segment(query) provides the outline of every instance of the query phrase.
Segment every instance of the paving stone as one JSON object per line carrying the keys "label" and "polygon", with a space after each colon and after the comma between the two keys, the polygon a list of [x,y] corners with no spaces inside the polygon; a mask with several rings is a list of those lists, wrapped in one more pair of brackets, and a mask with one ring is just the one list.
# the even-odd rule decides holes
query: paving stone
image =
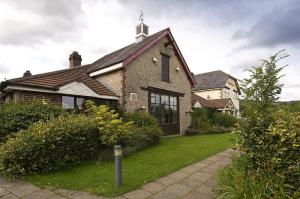
{"label": "paving stone", "polygon": [[147,191],[152,193],[156,193],[156,192],[160,191],[165,188],[165,185],[161,184],[157,182],[150,182],[152,183],[148,183],[141,188]]}
{"label": "paving stone", "polygon": [[104,199],[101,197],[99,197],[95,195],[89,194],[91,193],[76,191],[78,192],[74,192],[71,196],[72,199]]}
{"label": "paving stone", "polygon": [[191,166],[188,166],[182,169],[181,170],[187,173],[191,173],[190,174],[195,172],[199,170],[199,168],[198,167],[194,165],[189,165]]}
{"label": "paving stone", "polygon": [[207,185],[203,185],[195,189],[197,191],[200,193],[209,195],[214,196],[217,194],[213,191],[213,188]]}
{"label": "paving stone", "polygon": [[194,166],[198,168],[198,170],[199,170],[208,166],[209,166],[209,165],[205,163],[204,164],[202,160],[201,162],[199,162],[195,164],[193,164]]}
{"label": "paving stone", "polygon": [[169,177],[175,178],[175,179],[179,180],[184,178],[188,176],[189,175],[191,175],[187,172],[182,171],[179,171],[172,173],[169,175],[167,176]]}
{"label": "paving stone", "polygon": [[0,189],[0,197],[5,195],[9,194],[9,192],[1,188]]}
{"label": "paving stone", "polygon": [[129,199],[144,199],[150,196],[152,194],[149,192],[141,189],[137,189],[137,190],[130,192],[127,193],[122,196]]}
{"label": "paving stone", "polygon": [[23,199],[45,199],[55,195],[55,193],[46,189],[44,189],[42,190],[36,191],[30,194],[24,196]]}
{"label": "paving stone", "polygon": [[177,179],[172,177],[166,176],[167,177],[163,177],[156,180],[157,182],[162,184],[165,185],[170,185],[176,183],[178,180]]}
{"label": "paving stone", "polygon": [[55,195],[52,196],[46,199],[70,199],[65,197],[64,197],[60,195],[55,194]]}
{"label": "paving stone", "polygon": [[204,184],[202,183],[200,183],[200,182],[190,178],[185,178],[176,183],[181,184],[188,187],[193,188],[199,187],[199,186]]}
{"label": "paving stone", "polygon": [[69,190],[61,189],[57,189],[55,190],[54,191],[54,192],[61,195],[65,197],[71,198],[71,195],[77,191]]}
{"label": "paving stone", "polygon": [[150,197],[153,199],[174,199],[183,197],[185,195],[192,190],[192,189],[183,185],[179,184],[174,184],[172,185],[166,189],[163,190],[152,196]]}
{"label": "paving stone", "polygon": [[215,197],[215,195],[207,193],[201,193],[195,190],[189,193],[184,197],[182,198],[185,199],[214,199]]}
{"label": "paving stone", "polygon": [[19,198],[11,194],[8,195],[2,196],[1,199],[17,199]]}
{"label": "paving stone", "polygon": [[126,199],[126,198],[122,196],[118,196],[118,197],[111,198],[114,199]]}
{"label": "paving stone", "polygon": [[33,185],[21,182],[17,182],[15,183],[10,185],[6,187],[6,190],[10,192],[14,195],[19,196],[17,197],[22,197],[26,195],[30,194],[36,191],[41,190],[39,188]]}
{"label": "paving stone", "polygon": [[212,176],[213,175],[203,172],[197,172],[193,174],[186,179],[190,179],[200,182],[204,182],[211,178]]}
{"label": "paving stone", "polygon": [[204,183],[207,185],[211,187],[217,187],[218,181],[217,183],[217,179],[212,178],[208,180]]}
{"label": "paving stone", "polygon": [[13,184],[15,181],[9,180],[2,178],[0,178],[0,187],[6,187]]}

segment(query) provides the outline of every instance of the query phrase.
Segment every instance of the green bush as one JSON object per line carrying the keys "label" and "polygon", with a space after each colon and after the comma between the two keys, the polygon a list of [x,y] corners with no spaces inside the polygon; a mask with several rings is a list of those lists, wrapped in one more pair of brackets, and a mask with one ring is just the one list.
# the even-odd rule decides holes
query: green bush
{"label": "green bush", "polygon": [[192,114],[192,128],[197,130],[199,135],[200,134],[219,133],[221,133],[228,132],[233,130],[233,128],[238,121],[239,120],[235,117],[231,115],[215,111],[210,109],[200,108],[195,108]]}
{"label": "green bush", "polygon": [[217,112],[213,114],[213,116],[212,121],[213,125],[227,128],[233,128],[238,121],[237,117],[227,114],[221,113],[222,112]]}
{"label": "green bush", "polygon": [[56,117],[64,111],[59,107],[46,104],[41,101],[34,101],[32,102],[28,102],[10,103],[0,106],[0,143],[6,141],[7,137],[14,136],[15,133],[21,130],[26,129],[32,124],[38,121],[47,121],[48,119]]}
{"label": "green bush", "polygon": [[27,174],[47,172],[63,168],[83,160],[89,160],[95,156],[99,148],[99,133],[97,124],[93,118],[85,115],[72,115],[62,116],[52,119],[47,122],[38,122],[34,124],[26,130],[19,131],[14,138],[9,138],[6,143],[0,146],[0,173],[16,176]]}
{"label": "green bush", "polygon": [[158,125],[157,120],[155,117],[149,114],[144,111],[133,111],[135,112],[125,113],[124,115],[124,119],[127,121],[132,121],[135,127],[141,127],[154,125]]}
{"label": "green bush", "polygon": [[111,148],[116,145],[122,143],[122,141],[131,136],[133,128],[132,122],[127,122],[120,118],[118,114],[115,110],[111,110],[108,106],[103,105],[97,106],[91,101],[87,101],[85,105],[86,105],[87,110],[90,117],[96,119],[94,120],[97,124],[98,128],[101,133],[99,139],[98,139],[104,147]]}
{"label": "green bush", "polygon": [[136,112],[126,113],[125,112],[124,117],[127,122],[132,122],[134,126],[134,128],[133,132],[129,138],[124,140],[123,144],[127,155],[139,150],[158,144],[163,133],[155,117],[143,111],[134,111]]}
{"label": "green bush", "polygon": [[185,134],[185,135],[190,136],[198,135],[199,133],[199,131],[197,129],[190,128],[186,129]]}
{"label": "green bush", "polygon": [[251,162],[245,155],[241,157],[233,157],[232,165],[225,168],[220,172],[218,178],[219,186],[218,190],[219,194],[218,198],[231,199],[241,199],[239,198],[247,199],[251,199],[255,198],[264,199],[275,198],[273,199],[293,198],[297,199],[300,195],[299,196],[296,192],[291,196],[286,192],[286,188],[289,186],[285,184],[284,178],[276,173],[272,172],[264,172],[260,173],[254,172],[249,171],[247,168]]}
{"label": "green bush", "polygon": [[126,156],[127,155],[132,154],[132,153],[145,148],[158,144],[162,135],[162,131],[160,127],[157,125],[153,125],[149,126],[146,126],[134,129],[132,134],[127,140],[126,138],[122,144],[124,147]]}

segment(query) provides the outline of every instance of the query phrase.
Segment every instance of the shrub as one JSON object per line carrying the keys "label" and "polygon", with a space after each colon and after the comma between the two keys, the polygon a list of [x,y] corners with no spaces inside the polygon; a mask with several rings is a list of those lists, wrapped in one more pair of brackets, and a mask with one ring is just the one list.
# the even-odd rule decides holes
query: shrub
{"label": "shrub", "polygon": [[192,115],[192,127],[200,132],[206,132],[211,128],[212,124],[211,120],[209,118],[208,110],[204,108],[197,108],[193,110]]}
{"label": "shrub", "polygon": [[126,113],[125,112],[124,117],[127,122],[132,122],[134,126],[134,128],[133,132],[130,137],[123,142],[125,149],[127,155],[139,150],[158,144],[163,133],[155,117],[143,111],[134,111],[136,112]]}
{"label": "shrub", "polygon": [[84,115],[67,115],[52,119],[47,122],[38,122],[34,124],[26,130],[19,131],[14,138],[9,138],[6,143],[0,146],[0,173],[17,176],[27,174],[47,172],[63,168],[83,160],[94,158],[99,148],[99,133],[97,124],[94,119]]}
{"label": "shrub", "polygon": [[28,102],[10,103],[0,106],[0,143],[5,141],[9,136],[14,136],[15,133],[21,130],[26,129],[32,124],[38,121],[47,121],[48,119],[56,117],[64,111],[59,107],[46,104],[41,101],[31,101],[33,102]]}
{"label": "shrub", "polygon": [[[192,114],[192,125],[193,129],[197,130],[199,135],[200,134],[217,133],[222,133],[232,131],[234,127],[238,120],[237,118],[231,115],[219,112],[214,111],[214,110],[202,108],[195,108]],[[188,135],[191,132],[187,132]]]}
{"label": "shrub", "polygon": [[145,148],[158,144],[160,140],[162,133],[162,132],[161,128],[157,125],[153,125],[149,126],[146,126],[134,129],[132,134],[129,138],[125,139],[122,145],[124,146],[126,155],[132,154],[132,153]]}
{"label": "shrub", "polygon": [[219,126],[227,128],[233,128],[238,121],[238,119],[234,116],[228,114],[220,113],[222,112],[217,112],[213,114],[212,122],[215,126]]}
{"label": "shrub", "polygon": [[198,135],[199,133],[199,131],[197,129],[189,128],[187,129],[186,130],[185,135],[189,136]]}
{"label": "shrub", "polygon": [[97,106],[91,101],[87,101],[86,103],[86,107],[90,116],[96,120],[94,120],[97,124],[98,128],[101,133],[99,139],[99,140],[104,147],[111,148],[117,144],[122,143],[122,139],[123,140],[130,137],[133,129],[132,122],[129,122],[123,121],[115,111],[116,110],[112,110],[107,106],[103,105]]}
{"label": "shrub", "polygon": [[218,177],[219,185],[218,192],[219,190],[219,198],[229,199],[234,198],[238,198],[251,199],[256,198],[267,199],[272,198],[277,199],[288,198],[297,198],[296,194],[291,197],[285,191],[287,186],[284,181],[282,177],[276,173],[272,172],[268,172],[260,173],[248,171],[247,167],[252,162],[244,156],[242,157],[234,157],[231,165],[225,168],[220,172]]}
{"label": "shrub", "polygon": [[132,121],[135,127],[141,127],[154,125],[158,125],[157,120],[155,117],[149,114],[144,111],[136,111],[129,113],[125,113],[124,115],[124,119],[127,121]]}

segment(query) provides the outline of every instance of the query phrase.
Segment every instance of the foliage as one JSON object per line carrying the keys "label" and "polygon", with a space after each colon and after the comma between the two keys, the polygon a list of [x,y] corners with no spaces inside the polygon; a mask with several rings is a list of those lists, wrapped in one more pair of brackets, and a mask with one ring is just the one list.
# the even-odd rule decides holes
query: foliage
{"label": "foliage", "polygon": [[133,111],[135,112],[125,113],[124,115],[124,119],[127,121],[132,121],[135,127],[142,127],[147,126],[158,125],[157,120],[155,117],[149,114],[144,111]]}
{"label": "foliage", "polygon": [[185,135],[190,136],[198,135],[199,133],[199,131],[197,129],[190,128],[186,129],[185,134]]}
{"label": "foliage", "polygon": [[129,138],[131,136],[133,128],[132,122],[127,122],[123,121],[115,111],[116,110],[110,110],[110,108],[104,105],[97,106],[91,101],[87,101],[86,103],[86,107],[90,116],[95,119],[96,124],[97,123],[99,130],[101,133],[99,139],[99,140],[104,147],[111,148],[117,144],[121,144],[122,140]]}
{"label": "foliage", "polygon": [[133,111],[135,112],[125,113],[124,116],[125,120],[133,123],[134,127],[133,134],[132,132],[131,136],[124,140],[123,144],[127,155],[144,148],[158,144],[163,133],[155,117],[143,111]]}
{"label": "foliage", "polygon": [[218,176],[219,180],[219,189],[218,187],[219,194],[218,198],[229,199],[251,199],[255,198],[264,199],[275,198],[273,199],[292,198],[297,198],[296,193],[295,193],[294,197],[290,197],[285,191],[286,184],[281,176],[276,173],[270,172],[259,173],[248,171],[247,166],[252,162],[245,156],[241,157],[233,157],[232,164],[221,171]]}
{"label": "foliage", "polygon": [[42,101],[31,101],[33,102],[28,102],[8,103],[1,106],[0,107],[0,143],[6,141],[7,137],[14,136],[16,132],[20,130],[27,129],[29,126],[38,121],[46,121],[51,118],[54,118],[61,114],[64,110],[57,106],[49,105]]}
{"label": "foliage", "polygon": [[237,117],[227,114],[226,114],[219,112],[215,112],[213,115],[212,122],[215,126],[226,127],[224,128],[234,127],[235,125],[238,121]]}
{"label": "foliage", "polygon": [[[233,116],[228,114],[215,111],[210,109],[200,108],[196,108],[193,110],[192,117],[192,125],[193,129],[197,130],[199,132],[196,134],[215,133],[219,133],[231,131],[235,125],[238,121],[238,119],[237,118]],[[190,133],[195,134],[195,132],[192,132],[193,130],[188,129],[188,134]]]}
{"label": "foliage", "polygon": [[162,132],[161,128],[157,125],[149,125],[151,126],[146,126],[134,129],[132,134],[129,138],[124,140],[123,143],[124,148],[126,156],[127,155],[132,154],[132,153],[137,151],[151,146],[156,145],[160,142],[160,137],[161,139]]}
{"label": "foliage", "polygon": [[237,146],[243,152],[243,156],[250,161],[245,168],[247,173],[253,173],[263,178],[266,176],[276,173],[276,177],[280,176],[283,182],[278,182],[271,177],[269,186],[281,186],[281,183],[288,184],[284,188],[284,192],[290,195],[296,192],[297,188],[300,187],[300,155],[300,116],[298,112],[292,113],[284,109],[280,110],[277,104],[282,85],[279,83],[280,77],[280,73],[284,67],[279,67],[277,62],[286,56],[280,57],[280,52],[270,57],[270,60],[263,60],[262,66],[254,67],[250,70],[250,77],[244,80],[241,88],[244,94],[244,110],[242,115],[244,119],[240,122],[235,131],[238,135]]}
{"label": "foliage", "polygon": [[9,138],[6,143],[0,146],[0,173],[11,175],[21,175],[35,173],[47,172],[63,168],[83,160],[88,160],[95,156],[96,153],[99,148],[99,141],[98,143],[99,132],[95,120],[85,115],[72,115],[62,116],[52,119],[47,122],[38,122],[34,124],[26,130],[19,131],[14,138]]}

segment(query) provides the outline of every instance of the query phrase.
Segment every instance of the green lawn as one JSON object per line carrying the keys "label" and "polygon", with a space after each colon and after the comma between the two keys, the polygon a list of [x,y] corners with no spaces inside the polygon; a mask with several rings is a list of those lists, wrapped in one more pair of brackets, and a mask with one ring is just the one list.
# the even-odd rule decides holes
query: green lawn
{"label": "green lawn", "polygon": [[99,162],[93,161],[83,163],[70,169],[59,172],[48,174],[38,175],[27,177],[27,180],[39,186],[49,186],[77,190],[92,192],[104,196],[113,196],[139,188],[144,184],[198,161],[206,158],[231,146],[233,142],[233,135],[227,133],[225,134],[214,134],[188,137],[184,136],[180,137],[163,138],[159,145],[139,152],[125,158],[123,162],[123,185],[117,189],[114,185],[114,162],[112,161]]}

